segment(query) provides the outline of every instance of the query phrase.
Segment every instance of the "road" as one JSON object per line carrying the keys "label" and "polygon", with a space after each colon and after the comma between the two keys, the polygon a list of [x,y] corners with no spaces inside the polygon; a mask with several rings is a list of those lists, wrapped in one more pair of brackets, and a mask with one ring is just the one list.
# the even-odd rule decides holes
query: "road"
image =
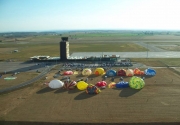
{"label": "road", "polygon": [[164,50],[155,46],[154,45],[142,42],[133,42],[136,44],[143,47],[147,48],[149,51],[154,52],[167,52],[167,50]]}
{"label": "road", "polygon": [[[0,72],[6,72],[4,71],[9,72],[13,72],[11,73],[18,72],[23,72],[34,71],[38,70],[40,71],[44,69],[44,67],[45,67],[47,66],[45,62],[36,63],[30,62],[26,63],[22,62],[0,62]],[[51,65],[54,65],[54,63],[51,63]]]}
{"label": "road", "polygon": [[99,57],[103,55],[101,54],[106,55],[120,55],[120,58],[180,58],[180,52],[173,51],[159,52],[152,52],[146,51],[148,52],[102,52],[104,53],[100,52],[77,52],[72,54],[71,57],[88,57],[95,56]]}

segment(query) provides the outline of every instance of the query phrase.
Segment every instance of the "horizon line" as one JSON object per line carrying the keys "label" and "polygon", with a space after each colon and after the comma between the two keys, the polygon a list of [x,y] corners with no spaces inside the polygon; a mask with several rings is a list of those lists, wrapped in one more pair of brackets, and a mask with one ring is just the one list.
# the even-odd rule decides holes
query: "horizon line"
{"label": "horizon line", "polygon": [[37,32],[35,33],[40,32],[53,32],[68,31],[109,31],[107,30],[112,31],[180,31],[180,30],[170,29],[64,29],[60,30],[30,30],[24,31],[26,30],[14,31],[0,31],[0,33],[9,33],[24,32]]}

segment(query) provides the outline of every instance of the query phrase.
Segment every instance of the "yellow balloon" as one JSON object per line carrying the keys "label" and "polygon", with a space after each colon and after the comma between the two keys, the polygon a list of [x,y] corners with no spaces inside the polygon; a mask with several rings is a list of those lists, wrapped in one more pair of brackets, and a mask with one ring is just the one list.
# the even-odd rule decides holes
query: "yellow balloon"
{"label": "yellow balloon", "polygon": [[80,90],[85,90],[88,86],[88,84],[87,83],[83,81],[79,81],[77,84],[77,88]]}
{"label": "yellow balloon", "polygon": [[116,88],[116,83],[115,82],[111,82],[108,86],[110,88]]}
{"label": "yellow balloon", "polygon": [[103,68],[96,68],[95,72],[93,73],[96,75],[101,75],[105,74],[105,72]]}

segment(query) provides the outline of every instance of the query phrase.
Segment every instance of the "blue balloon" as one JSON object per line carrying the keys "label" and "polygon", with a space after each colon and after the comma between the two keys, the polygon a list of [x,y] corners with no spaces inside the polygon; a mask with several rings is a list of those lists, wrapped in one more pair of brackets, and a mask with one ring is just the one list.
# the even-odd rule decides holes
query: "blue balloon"
{"label": "blue balloon", "polygon": [[124,81],[120,81],[120,82],[116,84],[116,88],[125,88],[129,87],[129,83]]}
{"label": "blue balloon", "polygon": [[116,71],[114,70],[108,70],[106,73],[107,76],[116,76]]}
{"label": "blue balloon", "polygon": [[153,69],[149,68],[144,71],[145,75],[151,76],[155,76],[156,75],[156,71]]}

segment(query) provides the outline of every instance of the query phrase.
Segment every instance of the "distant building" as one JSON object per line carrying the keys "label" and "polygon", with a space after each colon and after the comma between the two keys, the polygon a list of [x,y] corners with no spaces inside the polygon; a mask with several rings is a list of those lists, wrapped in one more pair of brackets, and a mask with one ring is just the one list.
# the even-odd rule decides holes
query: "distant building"
{"label": "distant building", "polygon": [[19,52],[19,50],[14,50],[14,52]]}
{"label": "distant building", "polygon": [[51,57],[49,56],[34,56],[29,58],[32,60],[47,60]]}

